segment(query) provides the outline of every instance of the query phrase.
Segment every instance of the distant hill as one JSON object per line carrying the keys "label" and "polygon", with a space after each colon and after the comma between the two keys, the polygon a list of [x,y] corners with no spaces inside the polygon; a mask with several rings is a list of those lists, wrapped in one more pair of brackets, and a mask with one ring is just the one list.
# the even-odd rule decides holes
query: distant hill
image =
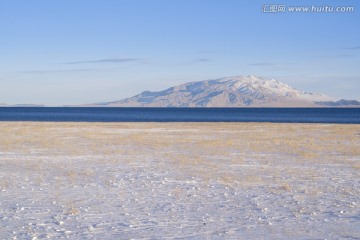
{"label": "distant hill", "polygon": [[342,99],[338,101],[334,101],[316,102],[315,103],[319,105],[330,106],[335,106],[333,107],[340,106],[360,106],[360,102],[355,100],[348,100]]}
{"label": "distant hill", "polygon": [[0,103],[0,107],[45,107],[45,105],[35,104],[20,104],[10,105],[2,103]]}
{"label": "distant hill", "polygon": [[339,100],[320,94],[311,93],[298,90],[277,80],[254,76],[237,76],[212,80],[208,80],[195,82],[191,82],[169,88],[165,90],[156,92],[146,91],[132,97],[117,101],[93,104],[87,106],[122,107],[326,107],[359,106],[359,102],[354,100]]}

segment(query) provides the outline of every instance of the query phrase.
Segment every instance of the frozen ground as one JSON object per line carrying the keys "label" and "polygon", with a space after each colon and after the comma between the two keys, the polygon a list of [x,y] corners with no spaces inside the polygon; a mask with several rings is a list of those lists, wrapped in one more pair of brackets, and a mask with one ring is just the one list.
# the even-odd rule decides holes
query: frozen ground
{"label": "frozen ground", "polygon": [[34,123],[0,122],[0,239],[202,239],[360,239],[360,125],[299,124],[238,123]]}

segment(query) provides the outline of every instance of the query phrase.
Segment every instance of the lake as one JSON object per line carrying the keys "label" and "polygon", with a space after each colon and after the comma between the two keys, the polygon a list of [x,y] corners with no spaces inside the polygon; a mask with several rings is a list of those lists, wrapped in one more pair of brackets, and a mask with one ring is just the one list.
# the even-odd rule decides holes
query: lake
{"label": "lake", "polygon": [[111,108],[57,107],[0,107],[0,121],[39,121],[62,122],[273,122],[296,123],[347,123],[360,124],[360,108]]}

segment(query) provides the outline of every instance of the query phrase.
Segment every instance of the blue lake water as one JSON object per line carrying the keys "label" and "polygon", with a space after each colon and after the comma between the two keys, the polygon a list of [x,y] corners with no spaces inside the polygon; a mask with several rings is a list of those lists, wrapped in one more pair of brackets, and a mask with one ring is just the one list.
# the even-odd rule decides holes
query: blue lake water
{"label": "blue lake water", "polygon": [[2,107],[0,110],[0,121],[40,121],[63,122],[276,122],[299,123],[360,123],[360,108],[88,108],[66,107]]}

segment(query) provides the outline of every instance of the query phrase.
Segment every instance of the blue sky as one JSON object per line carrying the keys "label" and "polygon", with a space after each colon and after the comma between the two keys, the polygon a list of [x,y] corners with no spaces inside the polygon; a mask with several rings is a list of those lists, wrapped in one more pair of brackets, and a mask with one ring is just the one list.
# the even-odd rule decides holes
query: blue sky
{"label": "blue sky", "polygon": [[[54,105],[77,104],[118,100],[146,90],[161,90],[171,86],[187,82],[239,75],[257,75],[277,79],[302,90],[324,93],[331,96],[360,100],[360,2],[348,0],[337,1],[325,0],[288,0],[284,1],[256,0],[242,1],[236,0],[52,0],[0,0],[0,103],[16,104],[25,103]],[[349,13],[262,13],[262,5],[281,4],[288,6],[354,6],[354,12]]]}

